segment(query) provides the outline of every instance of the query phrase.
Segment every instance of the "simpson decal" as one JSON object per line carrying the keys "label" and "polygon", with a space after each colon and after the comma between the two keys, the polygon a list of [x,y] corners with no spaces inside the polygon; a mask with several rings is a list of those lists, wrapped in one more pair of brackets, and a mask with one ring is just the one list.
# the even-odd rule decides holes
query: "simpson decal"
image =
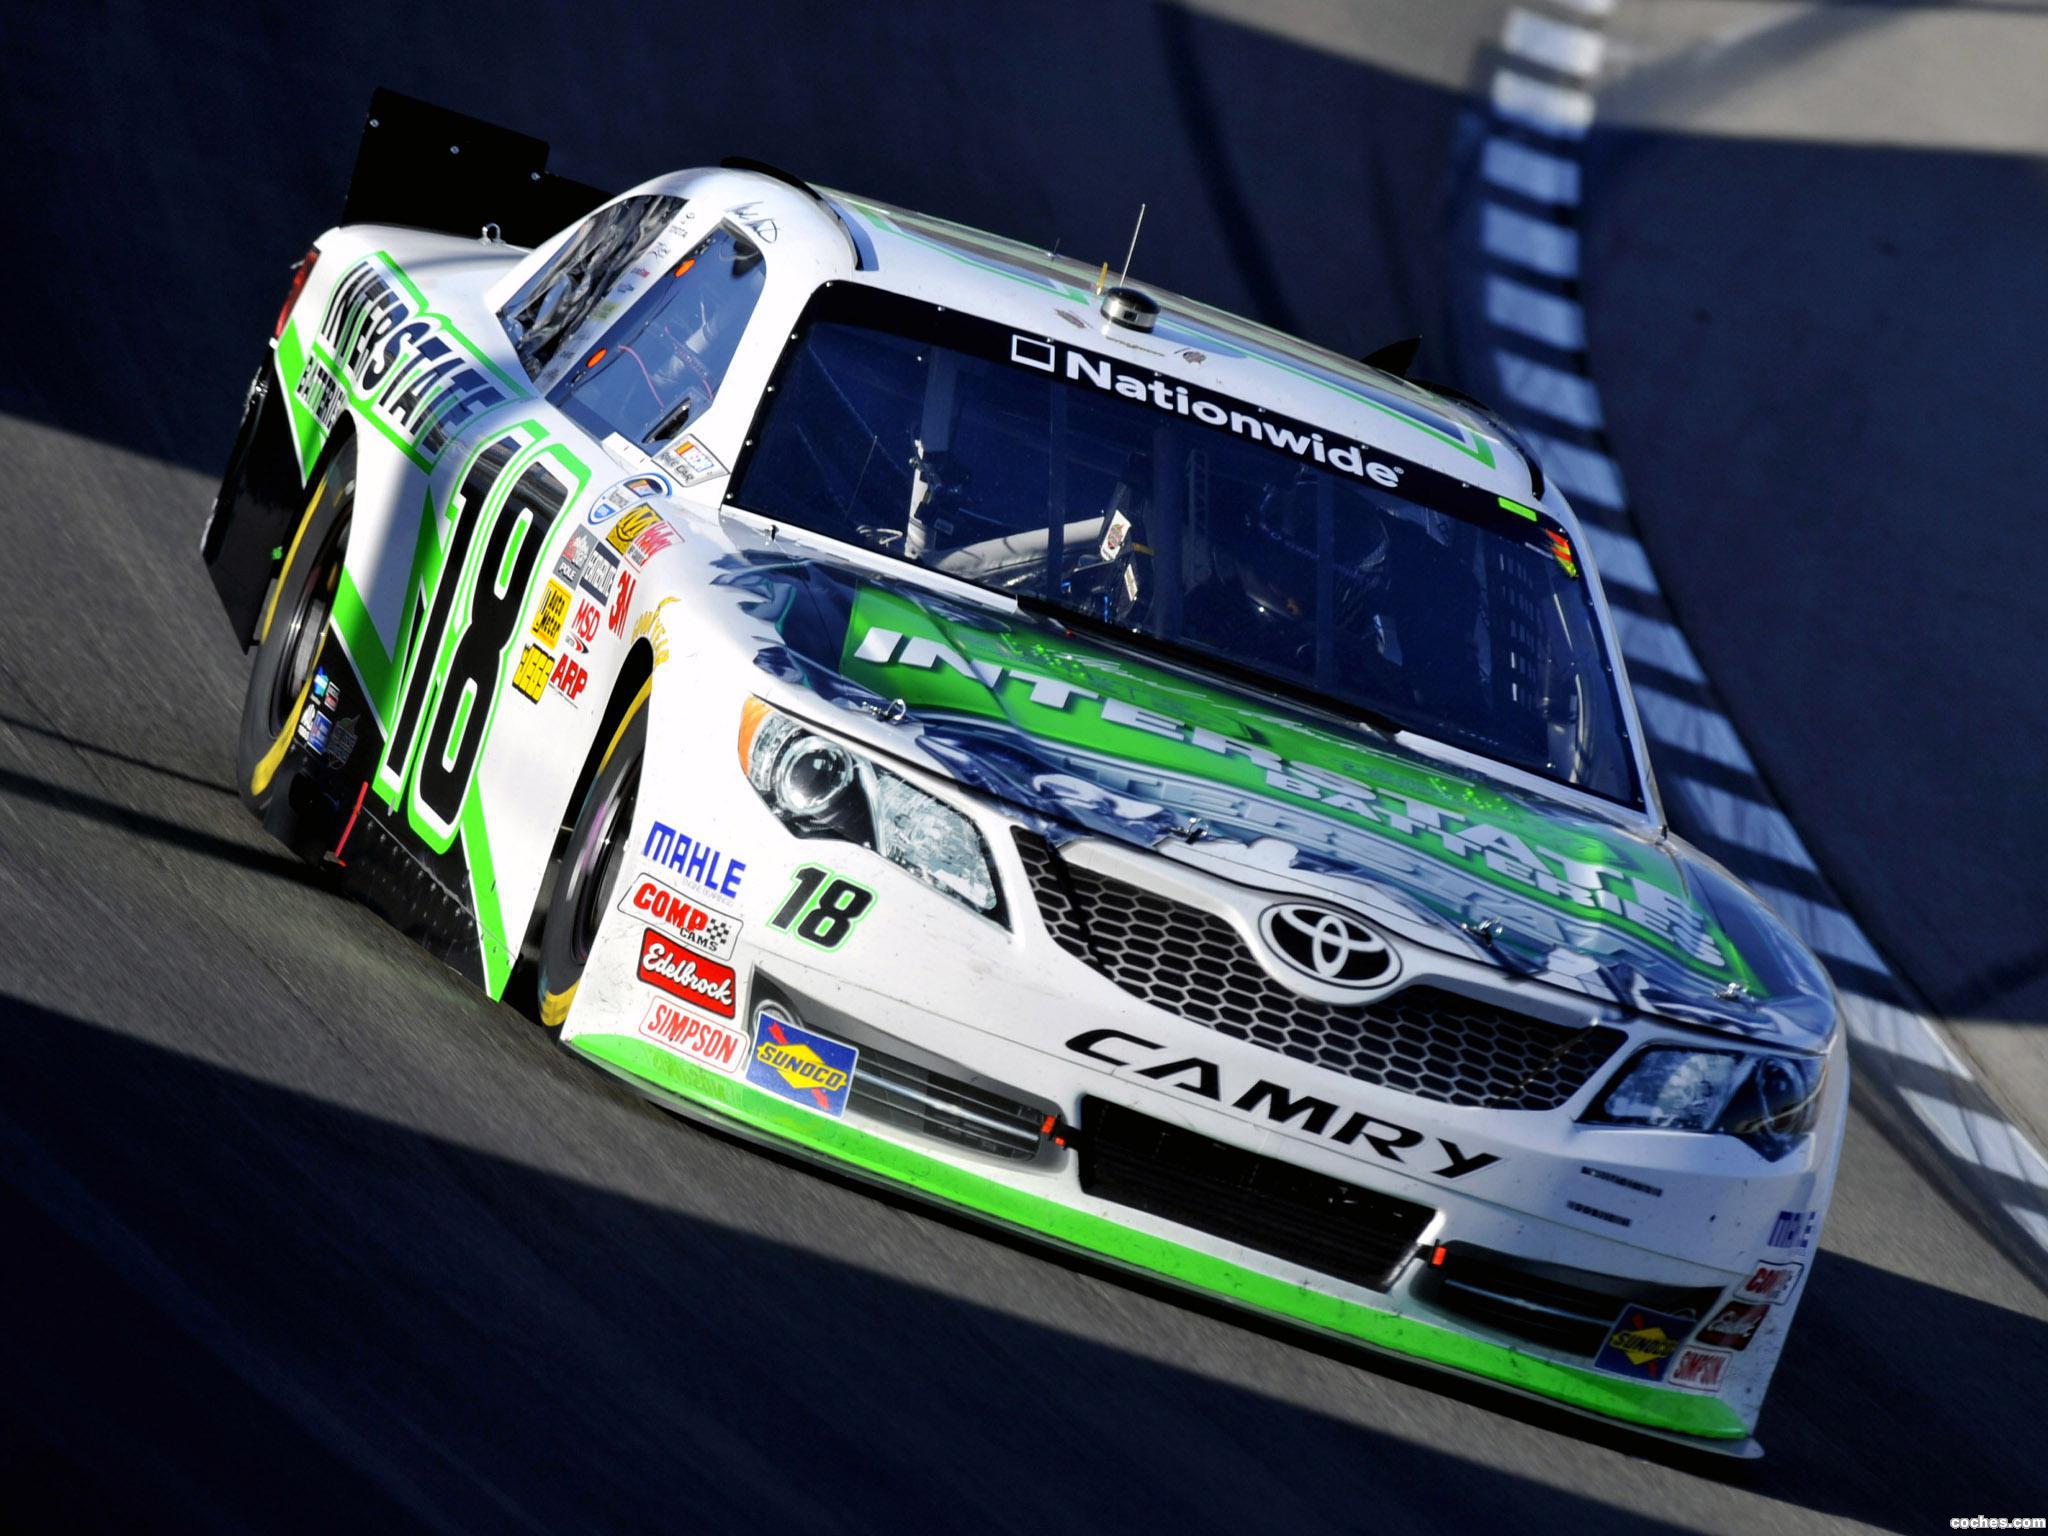
{"label": "simpson decal", "polygon": [[733,1025],[702,1017],[665,1000],[656,999],[638,1028],[640,1033],[678,1056],[727,1075],[737,1075],[748,1059],[747,1038]]}

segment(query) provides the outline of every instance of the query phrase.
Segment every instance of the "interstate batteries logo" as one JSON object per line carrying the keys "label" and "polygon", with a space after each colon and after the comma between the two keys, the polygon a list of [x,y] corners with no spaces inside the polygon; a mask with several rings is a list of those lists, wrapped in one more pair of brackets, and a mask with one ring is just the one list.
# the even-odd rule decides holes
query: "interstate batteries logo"
{"label": "interstate batteries logo", "polygon": [[1671,1361],[1695,1325],[1692,1318],[1657,1313],[1645,1308],[1632,1306],[1624,1310],[1593,1361],[1596,1368],[1641,1380],[1662,1382]]}
{"label": "interstate batteries logo", "polygon": [[806,1030],[771,1013],[762,1012],[757,1026],[753,1056],[748,1065],[747,1081],[804,1107],[835,1117],[843,1115],[858,1059],[857,1048]]}

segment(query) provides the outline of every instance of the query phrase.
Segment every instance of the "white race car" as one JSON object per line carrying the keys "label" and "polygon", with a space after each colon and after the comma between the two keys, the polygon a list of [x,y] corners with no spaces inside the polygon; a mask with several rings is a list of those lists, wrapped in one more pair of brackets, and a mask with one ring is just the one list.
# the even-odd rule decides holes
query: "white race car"
{"label": "white race car", "polygon": [[1695,1444],[1753,1455],[1756,1419],[1814,1256],[1843,1131],[1848,1067],[1827,975],[1754,898],[1665,828],[1595,566],[1570,507],[1508,430],[1478,407],[1211,310],[997,238],[732,162],[604,196],[542,174],[537,142],[380,93],[345,216],[303,259],[253,388],[204,551],[253,663],[240,746],[240,788],[276,834],[495,996],[523,997],[570,1048],[679,1110],[1261,1312]]}

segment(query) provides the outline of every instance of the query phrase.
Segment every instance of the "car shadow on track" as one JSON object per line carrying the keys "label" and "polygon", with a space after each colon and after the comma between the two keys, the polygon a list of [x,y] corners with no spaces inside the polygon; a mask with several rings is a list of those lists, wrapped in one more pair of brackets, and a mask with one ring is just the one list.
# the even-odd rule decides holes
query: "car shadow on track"
{"label": "car shadow on track", "polygon": [[[687,1522],[692,1528],[1035,1530],[1053,1524],[1252,1530],[1414,1529],[1657,1530],[1658,1490],[1680,1473],[1590,1451],[1612,1476],[1578,1492],[1487,1464],[1483,1433],[1460,1450],[1432,1446],[1414,1422],[1386,1432],[830,1257],[462,1146],[12,998],[0,1006],[14,1053],[0,1098],[0,1200],[21,1261],[6,1266],[0,1299],[19,1326],[0,1423],[0,1478],[14,1515],[36,1509],[68,1528],[153,1523],[168,1509],[203,1525],[504,1525],[597,1531]],[[1929,1513],[1974,1510],[2015,1479],[2002,1448],[2028,1443],[2027,1383],[2046,1365],[2043,1325],[1863,1265],[1826,1258],[1766,1427],[1780,1455],[1756,1474],[1754,1493],[1883,1526],[1922,1529]],[[718,1166],[700,1136],[665,1124],[677,1167]],[[595,1075],[573,1091],[623,1094]]]}

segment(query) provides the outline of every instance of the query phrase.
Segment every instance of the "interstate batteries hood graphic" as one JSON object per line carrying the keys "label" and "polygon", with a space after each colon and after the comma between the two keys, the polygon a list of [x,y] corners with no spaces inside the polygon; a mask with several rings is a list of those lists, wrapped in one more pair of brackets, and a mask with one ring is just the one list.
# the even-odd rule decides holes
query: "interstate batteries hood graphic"
{"label": "interstate batteries hood graphic", "polygon": [[[1834,1027],[1833,997],[1825,974],[1756,900],[1712,866],[1597,814],[1516,789],[1217,678],[1078,636],[1052,620],[956,601],[818,559],[789,565],[786,545],[773,560],[720,578],[756,595],[746,607],[777,634],[757,659],[765,669],[840,703],[905,704],[894,726],[905,752],[1041,821],[1054,840],[1083,831],[1152,849],[1248,885],[1289,886],[1290,875],[1354,903],[1406,938],[1650,1013],[1795,1046],[1821,1045]],[[1480,923],[1499,926],[1490,945],[1472,936]]]}

